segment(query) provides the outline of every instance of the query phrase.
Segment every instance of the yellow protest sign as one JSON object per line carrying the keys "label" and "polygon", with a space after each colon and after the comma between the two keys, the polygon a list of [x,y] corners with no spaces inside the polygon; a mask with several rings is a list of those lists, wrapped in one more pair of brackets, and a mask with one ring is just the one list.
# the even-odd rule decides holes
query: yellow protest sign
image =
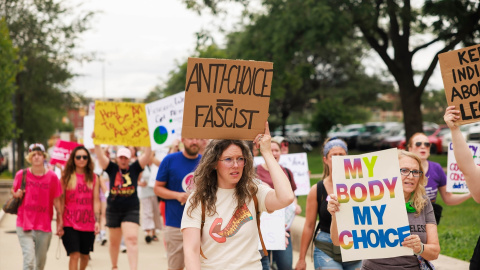
{"label": "yellow protest sign", "polygon": [[257,134],[264,133],[265,123],[268,117],[269,104],[271,91],[271,84],[273,76],[273,63],[267,62],[236,60],[193,58],[189,58],[187,67],[184,110],[182,132],[183,138],[230,139],[253,140]]}
{"label": "yellow protest sign", "polygon": [[148,126],[145,110],[145,104],[141,103],[115,102],[109,102],[95,101],[95,122],[94,131],[95,133],[94,144],[98,145],[101,144],[119,145],[132,146],[150,146],[150,142]]}
{"label": "yellow protest sign", "polygon": [[461,113],[461,119],[457,121],[460,125],[480,121],[480,66],[480,45],[475,45],[469,47],[444,53],[438,55],[445,89],[445,93],[448,105],[450,106],[454,105]]}

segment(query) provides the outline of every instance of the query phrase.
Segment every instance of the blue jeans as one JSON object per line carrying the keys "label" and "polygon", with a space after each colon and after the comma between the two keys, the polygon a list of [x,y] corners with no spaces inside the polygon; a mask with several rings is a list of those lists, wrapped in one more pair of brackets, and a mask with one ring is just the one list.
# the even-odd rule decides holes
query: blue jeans
{"label": "blue jeans", "polygon": [[[262,257],[261,262],[262,262],[262,269],[265,270],[270,270],[270,258],[272,258],[272,263],[273,261],[276,265],[276,269],[279,270],[292,270],[293,258],[292,251],[292,247],[291,236],[289,236],[288,239],[288,245],[285,250],[270,250],[268,251],[269,255],[268,257],[266,256]],[[262,256],[263,256],[263,251],[261,251]]]}
{"label": "blue jeans", "polygon": [[17,235],[22,249],[23,257],[23,270],[43,270],[46,263],[47,253],[50,243],[52,236],[52,232],[46,232],[35,230],[25,231],[20,227],[16,227]]}
{"label": "blue jeans", "polygon": [[[340,263],[335,261],[335,260],[316,247],[314,249],[314,265],[315,269],[335,269],[352,270],[361,268],[362,262],[360,261],[353,261]],[[329,233],[324,232],[320,231],[315,239],[319,240],[332,243]]]}

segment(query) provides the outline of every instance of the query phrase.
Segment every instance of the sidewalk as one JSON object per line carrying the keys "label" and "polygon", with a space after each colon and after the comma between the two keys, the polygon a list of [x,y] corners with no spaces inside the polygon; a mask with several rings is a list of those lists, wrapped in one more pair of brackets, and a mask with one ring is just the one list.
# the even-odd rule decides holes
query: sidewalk
{"label": "sidewalk", "polygon": [[[7,214],[0,210],[0,270],[22,269],[22,252],[15,232],[16,216]],[[145,243],[143,231],[139,230],[139,258],[138,269],[156,269],[161,270],[168,269],[165,249],[163,245],[163,233],[158,234],[160,242],[152,242],[150,245]],[[61,270],[68,269],[68,265],[69,259],[66,255],[63,245],[59,240],[58,236],[53,235],[47,257],[45,270]],[[104,247],[95,242],[94,250],[91,254],[91,260],[87,269],[101,269],[110,270],[111,266],[107,243]],[[120,270],[129,269],[127,253],[120,253],[118,264]],[[307,270],[313,270],[314,268],[309,256],[307,262]],[[298,259],[298,252],[293,251],[293,265],[294,267]],[[55,222],[53,222],[51,227],[55,229]],[[61,255],[56,260],[57,252]]]}

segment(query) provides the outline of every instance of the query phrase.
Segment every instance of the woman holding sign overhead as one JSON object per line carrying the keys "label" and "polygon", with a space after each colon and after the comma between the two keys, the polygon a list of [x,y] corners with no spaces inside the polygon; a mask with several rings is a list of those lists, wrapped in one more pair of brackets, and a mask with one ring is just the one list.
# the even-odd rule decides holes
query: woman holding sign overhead
{"label": "woman holding sign overhead", "polygon": [[[420,269],[421,264],[429,264],[425,260],[433,260],[437,259],[440,252],[437,230],[433,208],[425,192],[425,187],[427,180],[423,172],[423,168],[421,164],[421,159],[415,154],[407,151],[399,150],[398,154],[400,169],[400,173],[402,177],[403,190],[408,219],[410,226],[410,235],[406,237],[402,243],[402,246],[411,248],[416,256],[411,255],[380,259],[371,259],[363,260],[362,269],[368,270],[387,269]],[[329,194],[328,209],[332,217],[331,232],[331,236],[332,242],[336,245],[340,244],[337,227],[336,212],[340,211],[340,204],[333,192]]]}
{"label": "woman holding sign overhead", "polygon": [[[306,263],[305,259],[308,247],[313,237],[315,246],[314,253],[314,265],[315,269],[347,269],[349,270],[360,269],[362,261],[342,262],[339,245],[337,243],[335,246],[330,238],[330,227],[332,220],[331,214],[327,211],[327,204],[328,194],[333,194],[332,169],[332,156],[342,156],[347,155],[348,151],[347,145],[344,141],[337,138],[330,138],[325,141],[323,147],[323,155],[324,171],[323,180],[313,185],[307,197],[306,214],[305,222],[301,242],[299,258],[295,269],[300,270],[306,269]],[[318,213],[319,219],[319,224],[315,230],[315,225]]]}
{"label": "woman holding sign overhead", "polygon": [[[460,118],[460,111],[455,109],[455,106],[448,106],[444,116],[444,120],[450,129],[452,134],[453,149],[457,163],[464,176],[469,189],[474,200],[478,203],[480,203],[480,167],[476,165],[472,157],[472,153],[467,144],[456,123]],[[480,236],[470,261],[470,269],[480,269]]]}
{"label": "woman holding sign overhead", "polygon": [[261,151],[272,177],[274,190],[256,180],[252,154],[246,142],[238,140],[213,140],[209,143],[194,175],[195,187],[193,193],[189,196],[182,219],[181,228],[183,236],[186,269],[261,269],[260,255],[258,251],[259,234],[257,208],[259,213],[264,211],[271,212],[286,207],[294,201],[294,195],[287,177],[274,157],[271,151],[271,138],[267,122],[265,134],[258,134],[254,142]]}

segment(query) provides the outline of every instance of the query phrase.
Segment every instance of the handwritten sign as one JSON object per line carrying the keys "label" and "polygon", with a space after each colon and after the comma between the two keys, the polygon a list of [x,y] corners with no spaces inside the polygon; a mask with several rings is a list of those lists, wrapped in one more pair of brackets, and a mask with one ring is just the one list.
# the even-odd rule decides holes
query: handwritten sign
{"label": "handwritten sign", "polygon": [[152,150],[155,150],[165,148],[171,145],[173,140],[181,138],[185,95],[185,91],[173,95],[145,105],[148,125],[150,133],[150,141]]}
{"label": "handwritten sign", "polygon": [[[453,150],[453,144],[449,143],[447,163],[447,192],[466,193],[469,191],[463,173],[459,169]],[[480,166],[480,144],[472,143],[466,143],[471,151],[474,161],[476,165]]]}
{"label": "handwritten sign", "polygon": [[[285,211],[283,208],[272,213],[262,212],[260,219],[260,227],[262,234],[263,239],[267,250],[285,250]],[[262,247],[260,241],[259,242],[258,250],[262,250]]]}
{"label": "handwritten sign", "polygon": [[116,102],[109,102],[95,101],[95,135],[94,142],[96,145],[103,144],[117,145],[136,146],[150,146],[150,142],[148,126],[145,111],[145,104],[138,103]]}
{"label": "handwritten sign", "polygon": [[343,156],[334,156],[332,160],[332,178],[335,192],[341,205],[341,210],[336,214],[342,257],[343,261],[393,257],[407,255],[413,255],[412,249],[401,246],[404,238],[410,235],[410,228],[406,211],[403,191],[402,180],[399,170],[398,154],[396,149],[390,149],[361,155]]}
{"label": "handwritten sign", "polygon": [[59,164],[63,166],[65,166],[65,165],[68,160],[73,149],[80,145],[80,144],[73,142],[65,141],[61,140],[57,140],[57,141],[53,150],[50,161],[50,164],[54,165],[58,163]]}
{"label": "handwritten sign", "polygon": [[461,125],[469,123],[480,121],[480,69],[479,65],[480,57],[480,45],[475,45],[470,47],[465,48],[444,53],[438,55],[444,84],[447,102],[449,106],[455,105],[457,109],[461,111],[461,119],[456,122]]}
{"label": "handwritten sign", "polygon": [[88,115],[84,117],[83,134],[83,142],[84,146],[88,149],[90,149],[94,148],[94,145],[92,137],[91,137],[94,130],[95,118],[95,116],[93,115]]}
{"label": "handwritten sign", "polygon": [[[296,153],[294,154],[285,154],[280,156],[279,164],[284,167],[290,169],[293,175],[294,181],[297,187],[295,191],[295,196],[307,195],[310,190],[310,181],[308,164],[307,155],[306,153]],[[254,159],[254,165],[257,166],[266,162],[264,160],[262,156],[256,156]]]}
{"label": "handwritten sign", "polygon": [[256,135],[264,132],[264,126],[268,116],[269,103],[271,91],[271,85],[273,74],[273,63],[252,61],[194,58],[189,58],[186,77],[186,83],[185,106],[182,133],[182,137],[187,138],[222,139],[230,139],[253,140]]}

